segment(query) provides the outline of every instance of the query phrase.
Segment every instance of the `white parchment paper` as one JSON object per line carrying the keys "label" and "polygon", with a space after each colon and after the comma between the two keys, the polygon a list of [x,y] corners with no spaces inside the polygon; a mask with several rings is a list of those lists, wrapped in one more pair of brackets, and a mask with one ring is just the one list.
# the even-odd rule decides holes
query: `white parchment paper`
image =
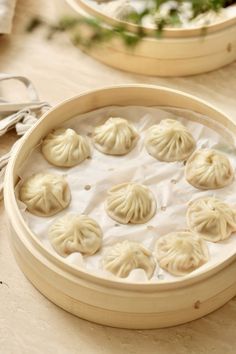
{"label": "white parchment paper", "polygon": [[[65,210],[53,217],[44,218],[32,215],[26,211],[22,203],[18,202],[23,216],[30,228],[36,236],[49,251],[56,255],[48,240],[48,228],[56,219],[68,212],[87,214],[96,220],[102,228],[104,233],[102,249],[96,254],[85,258],[79,253],[74,253],[67,257],[62,259],[67,263],[75,265],[95,274],[109,278],[115,278],[112,274],[104,271],[101,266],[101,257],[108,248],[116,243],[127,239],[141,243],[152,251],[156,240],[161,236],[173,231],[187,229],[186,214],[188,203],[197,198],[207,196],[215,196],[236,207],[236,178],[231,185],[219,190],[201,191],[193,187],[186,182],[184,175],[185,166],[183,162],[168,163],[157,161],[147,153],[144,144],[145,131],[152,125],[157,123],[166,118],[178,119],[190,130],[197,142],[197,148],[213,148],[226,153],[230,160],[235,171],[236,168],[236,151],[234,138],[230,132],[223,129],[214,123],[211,129],[212,121],[208,118],[193,112],[181,109],[175,109],[164,107],[107,107],[76,117],[62,126],[74,128],[80,134],[90,136],[95,126],[102,124],[110,117],[123,117],[133,123],[140,135],[137,145],[128,155],[122,157],[105,155],[93,148],[92,158],[73,168],[65,169],[52,166],[45,160],[38,147],[33,151],[20,172],[20,176],[23,180],[35,173],[46,172],[64,175],[71,189],[72,199],[70,206]],[[155,216],[147,223],[143,225],[120,225],[110,218],[104,210],[104,202],[106,198],[108,189],[117,184],[130,181],[141,183],[149,187],[155,195],[157,203],[157,211]],[[197,274],[223,261],[236,252],[236,233],[227,240],[216,244],[208,242],[210,261],[192,273]],[[147,281],[153,282],[168,281],[173,281],[177,278],[157,267],[152,278],[148,280],[143,270],[133,270],[124,281],[132,282]]]}

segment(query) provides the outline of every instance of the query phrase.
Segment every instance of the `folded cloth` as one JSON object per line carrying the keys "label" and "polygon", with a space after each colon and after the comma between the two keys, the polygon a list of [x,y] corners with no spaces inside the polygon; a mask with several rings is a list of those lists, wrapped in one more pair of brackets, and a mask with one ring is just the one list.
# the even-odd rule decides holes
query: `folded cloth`
{"label": "folded cloth", "polygon": [[[21,76],[11,75],[3,73],[0,73],[0,82],[12,79],[17,80],[23,83],[27,89],[29,100],[28,102],[15,103],[6,101],[4,98],[0,97],[0,136],[5,134],[9,130],[15,128],[17,134],[23,136],[28,129],[32,127],[44,112],[50,108],[50,105],[46,102],[40,101],[36,90],[31,81],[26,78]],[[14,151],[15,146],[17,146],[18,140],[12,148],[10,152],[0,157],[0,200],[2,199],[3,185],[5,172],[9,158]]]}
{"label": "folded cloth", "polygon": [[0,34],[6,33],[10,33],[11,32],[12,24],[12,20],[14,15],[16,0],[0,0]]}
{"label": "folded cloth", "polygon": [[4,184],[5,173],[7,166],[9,160],[14,151],[14,150],[17,146],[20,140],[18,140],[12,147],[10,151],[11,152],[9,152],[0,158],[0,200],[4,199],[3,198],[3,194]]}
{"label": "folded cloth", "polygon": [[[50,107],[48,104],[43,102],[37,106],[37,110],[33,111],[32,107],[28,106],[28,108],[23,109],[0,120],[0,136],[5,134],[6,132],[14,127],[15,127],[17,135],[24,135],[25,132],[30,128],[31,128],[34,123],[36,123],[38,114],[40,115],[46,110]],[[0,112],[1,110],[1,103],[0,105]]]}

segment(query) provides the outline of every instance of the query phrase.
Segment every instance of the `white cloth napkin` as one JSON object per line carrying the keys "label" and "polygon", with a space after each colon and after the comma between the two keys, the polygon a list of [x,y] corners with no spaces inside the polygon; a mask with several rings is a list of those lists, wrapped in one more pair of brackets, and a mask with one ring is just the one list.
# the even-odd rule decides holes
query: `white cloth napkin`
{"label": "white cloth napkin", "polygon": [[[46,110],[50,108],[50,105],[46,102],[40,101],[36,90],[32,83],[28,78],[16,75],[11,75],[3,73],[0,73],[0,82],[7,80],[18,80],[24,84],[28,93],[29,100],[26,102],[21,102],[19,103],[6,101],[3,97],[0,97],[0,137],[5,134],[9,130],[15,128],[17,134],[21,136],[25,134],[25,132],[35,124],[37,120],[44,112]],[[16,144],[14,144],[10,152],[0,157],[0,201],[2,198],[5,171],[8,161],[15,148]]]}
{"label": "white cloth napkin", "polygon": [[14,14],[16,0],[0,0],[0,34],[6,33],[10,33],[11,31],[12,25],[12,21]]}

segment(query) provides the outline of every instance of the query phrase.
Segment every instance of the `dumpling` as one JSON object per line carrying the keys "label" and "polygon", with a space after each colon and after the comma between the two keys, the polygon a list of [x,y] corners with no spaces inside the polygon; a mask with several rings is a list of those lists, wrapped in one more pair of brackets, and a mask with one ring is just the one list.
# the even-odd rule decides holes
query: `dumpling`
{"label": "dumpling", "polygon": [[106,201],[106,210],[109,216],[120,223],[125,224],[131,223],[132,224],[141,224],[145,223],[152,218],[156,210],[156,202],[155,198],[153,194],[149,188],[143,185],[134,183],[124,183],[115,186],[110,189],[108,193],[108,197]]}
{"label": "dumpling", "polygon": [[70,254],[75,252],[79,252],[86,255],[91,255],[95,253],[100,249],[102,242],[102,238],[103,234],[101,229],[97,222],[91,218],[85,215],[77,215],[69,213],[58,219],[54,223],[49,230],[49,239],[53,247],[59,255],[65,257]]}
{"label": "dumpling", "polygon": [[158,124],[153,126],[148,129],[147,134],[145,141],[145,145],[148,153],[157,159],[161,161],[171,162],[184,160],[190,156],[195,148],[196,145],[193,137],[186,127],[179,122],[175,120],[169,119],[165,119]]}
{"label": "dumpling", "polygon": [[90,156],[91,152],[89,143],[87,138],[79,135],[72,129],[57,129],[49,134],[43,141],[41,150],[44,156],[50,163],[56,166],[63,167],[71,167],[76,165],[80,163]]}
{"label": "dumpling", "polygon": [[225,20],[228,16],[225,10],[227,9],[223,8],[221,10],[216,12],[217,11],[212,10],[206,11],[208,12],[201,13],[189,22],[187,22],[188,26],[195,27],[204,27],[209,25],[210,24],[214,24]]}
{"label": "dumpling", "polygon": [[120,118],[109,118],[103,125],[96,127],[93,134],[93,138],[95,146],[98,150],[106,154],[115,155],[124,155],[131,151],[135,145],[138,139],[138,135],[135,129],[126,119]]}
{"label": "dumpling", "polygon": [[62,176],[50,174],[39,173],[35,174],[26,180],[22,185],[19,192],[19,199],[26,205],[29,212],[36,215],[41,216],[52,216],[66,208],[69,204],[71,199],[71,195],[69,187],[66,181]]}
{"label": "dumpling", "polygon": [[157,240],[155,248],[155,252],[156,258],[161,268],[165,269],[170,273],[174,275],[180,276],[185,275],[191,272],[207,262],[209,258],[209,254],[207,245],[205,241],[197,235],[190,232],[173,232],[161,237]]}
{"label": "dumpling", "polygon": [[209,149],[204,150],[202,149],[193,153],[188,160],[186,165],[185,172],[186,179],[190,184],[199,189],[215,189],[222,188],[228,185],[233,181],[234,175],[233,169],[228,158],[223,154],[215,150]]}
{"label": "dumpling", "polygon": [[118,0],[114,1],[111,1],[107,3],[100,5],[102,11],[103,11],[109,15],[109,16],[114,17],[121,20],[125,20],[131,13],[136,13],[135,8],[131,5],[130,0]]}
{"label": "dumpling", "polygon": [[136,242],[126,240],[116,244],[107,251],[102,260],[103,268],[110,272],[119,277],[124,278],[128,276],[132,270],[137,269],[142,269],[146,272],[148,279],[152,276],[156,266],[154,259],[151,252],[142,245]]}
{"label": "dumpling", "polygon": [[232,233],[236,231],[236,210],[232,208],[227,204],[218,199],[211,197],[207,197],[198,199],[192,202],[189,207],[187,213],[187,219],[189,227],[192,231],[197,233],[201,236],[206,240],[210,241],[215,242],[227,239]]}

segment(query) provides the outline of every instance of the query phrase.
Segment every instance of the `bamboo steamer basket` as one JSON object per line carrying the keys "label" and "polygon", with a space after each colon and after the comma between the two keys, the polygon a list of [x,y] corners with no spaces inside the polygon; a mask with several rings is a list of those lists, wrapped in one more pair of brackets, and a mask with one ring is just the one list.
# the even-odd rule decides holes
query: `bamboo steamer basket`
{"label": "bamboo steamer basket", "polygon": [[[148,75],[169,77],[180,76],[186,76],[204,73],[220,68],[236,60],[236,17],[224,20],[218,23],[207,26],[204,36],[201,28],[187,29],[165,29],[160,39],[154,38],[154,31],[149,28],[145,29],[148,35],[133,49],[128,48],[118,39],[114,39],[106,43],[94,46],[89,49],[83,48],[88,54],[106,64],[115,68],[135,73]],[[137,26],[112,18],[93,7],[85,0],[66,0],[69,9],[79,16],[94,16],[100,19],[107,25],[116,26],[119,24],[125,24],[131,33],[137,31]]]}
{"label": "bamboo steamer basket", "polygon": [[32,150],[50,130],[61,125],[73,117],[93,110],[112,105],[124,106],[129,105],[156,106],[161,105],[188,109],[201,113],[210,118],[211,124],[219,123],[222,128],[226,127],[236,134],[236,124],[228,117],[203,101],[192,96],[176,90],[146,85],[123,85],[90,91],[63,102],[46,113],[26,135],[22,138],[9,162],[6,173],[4,193],[5,205],[9,228],[10,241],[16,259],[20,267],[26,276],[38,290],[54,303],[66,310],[82,318],[105,325],[124,328],[137,328],[141,329],[167,327],[187,322],[201,317],[217,309],[231,299],[236,293],[236,253],[232,249],[232,254],[227,259],[208,269],[194,276],[190,275],[186,278],[178,278],[174,281],[160,281],[160,283],[130,283],[118,278],[114,280],[107,279],[87,272],[83,269],[65,263],[61,257],[53,254],[42,245],[26,224],[19,210],[14,191],[22,165]]}

